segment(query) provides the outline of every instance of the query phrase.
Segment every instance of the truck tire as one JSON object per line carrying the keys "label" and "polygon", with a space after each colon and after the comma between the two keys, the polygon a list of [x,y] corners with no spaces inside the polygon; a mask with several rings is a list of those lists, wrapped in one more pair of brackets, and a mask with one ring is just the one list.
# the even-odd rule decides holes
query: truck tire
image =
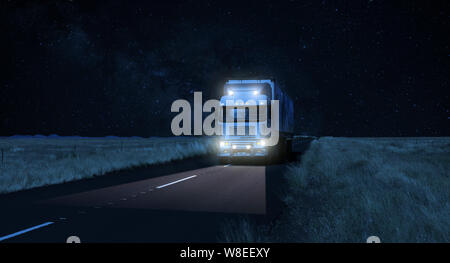
{"label": "truck tire", "polygon": [[230,163],[230,159],[227,157],[219,157],[219,164],[224,165],[228,164]]}
{"label": "truck tire", "polygon": [[294,155],[292,151],[292,139],[288,139],[287,141],[286,139],[286,152],[287,158],[285,159],[289,162],[295,161],[294,160]]}
{"label": "truck tire", "polygon": [[287,142],[285,138],[283,137],[281,137],[277,148],[277,157],[276,159],[278,164],[282,164],[282,163],[286,162],[287,154]]}

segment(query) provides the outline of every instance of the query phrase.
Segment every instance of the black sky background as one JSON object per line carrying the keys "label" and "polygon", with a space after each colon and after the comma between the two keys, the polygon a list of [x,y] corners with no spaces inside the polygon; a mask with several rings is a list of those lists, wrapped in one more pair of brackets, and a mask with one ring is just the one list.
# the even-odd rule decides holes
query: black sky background
{"label": "black sky background", "polygon": [[301,134],[343,136],[449,136],[449,64],[450,6],[448,1],[275,1],[224,2],[204,1],[74,1],[1,1],[1,24],[0,135],[27,134],[98,136],[149,136],[170,135],[171,103],[180,98],[192,100],[194,91],[203,91],[205,99],[219,97],[224,80],[231,75],[269,75],[275,77],[295,102],[295,132]]}

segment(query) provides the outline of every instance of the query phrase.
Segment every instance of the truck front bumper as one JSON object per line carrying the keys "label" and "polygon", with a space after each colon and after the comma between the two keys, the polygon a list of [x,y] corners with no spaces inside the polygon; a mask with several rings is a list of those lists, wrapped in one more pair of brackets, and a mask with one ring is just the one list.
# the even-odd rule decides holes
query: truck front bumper
{"label": "truck front bumper", "polygon": [[260,148],[242,149],[222,148],[224,149],[219,149],[218,156],[221,157],[242,157],[261,156],[266,156],[267,154],[267,149],[265,148]]}

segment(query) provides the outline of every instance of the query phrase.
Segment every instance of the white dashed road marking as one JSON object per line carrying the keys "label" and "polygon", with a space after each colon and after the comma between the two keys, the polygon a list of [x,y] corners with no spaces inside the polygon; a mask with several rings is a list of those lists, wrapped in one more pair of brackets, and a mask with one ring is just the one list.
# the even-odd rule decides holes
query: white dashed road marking
{"label": "white dashed road marking", "polygon": [[158,189],[160,189],[171,185],[174,184],[187,180],[192,178],[197,177],[197,175],[193,175],[188,177],[187,177],[173,182],[159,186],[155,187]]}

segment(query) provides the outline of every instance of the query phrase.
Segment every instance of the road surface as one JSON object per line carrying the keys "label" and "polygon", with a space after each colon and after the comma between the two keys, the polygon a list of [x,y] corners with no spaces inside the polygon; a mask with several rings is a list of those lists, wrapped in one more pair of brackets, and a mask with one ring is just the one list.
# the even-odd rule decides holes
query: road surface
{"label": "road surface", "polygon": [[265,166],[221,165],[215,165],[209,167],[187,171],[139,181],[63,196],[48,200],[41,201],[41,204],[89,207],[101,209],[102,207],[115,208],[148,209],[193,211],[208,212],[238,213],[255,214],[265,214],[266,210],[265,185]]}
{"label": "road surface", "polygon": [[268,203],[272,203],[274,192],[266,187],[268,181],[280,181],[283,165],[275,165],[271,166],[238,164],[218,165],[216,161],[206,159],[188,160],[175,163],[138,169],[133,171],[126,171],[91,179],[0,196],[0,208],[3,212],[0,233],[0,242],[65,242],[69,236],[78,236],[82,242],[209,242],[220,241],[224,222],[237,218],[248,217],[264,220],[270,220],[269,214],[274,214],[276,209],[268,209]]}

